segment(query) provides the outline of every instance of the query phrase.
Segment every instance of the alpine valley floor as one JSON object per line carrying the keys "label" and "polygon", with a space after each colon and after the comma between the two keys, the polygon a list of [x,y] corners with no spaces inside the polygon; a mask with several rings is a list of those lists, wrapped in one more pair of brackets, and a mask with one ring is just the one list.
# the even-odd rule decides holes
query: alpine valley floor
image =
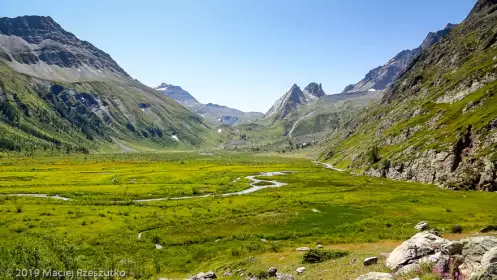
{"label": "alpine valley floor", "polygon": [[[205,152],[147,154],[79,155],[63,157],[2,157],[0,161],[0,279],[10,279],[6,272],[14,268],[70,270],[125,270],[129,279],[183,279],[203,271],[214,271],[220,279],[246,279],[250,274],[265,279],[268,268],[275,266],[281,272],[294,275],[296,279],[353,279],[367,271],[387,271],[382,264],[364,267],[362,259],[388,251],[415,233],[414,225],[421,221],[427,221],[448,237],[461,237],[450,234],[454,225],[461,225],[464,235],[470,235],[486,225],[497,225],[497,193],[449,191],[431,185],[365,177],[329,169],[305,159],[235,153]],[[315,264],[303,263],[302,252],[295,251],[298,246],[314,248],[321,243],[325,248],[348,252],[345,256]],[[251,186],[269,186],[244,195],[221,196],[251,188]],[[295,269],[303,265],[307,271],[297,275]],[[39,194],[45,197],[16,196],[20,194]],[[420,279],[438,279],[426,273]],[[200,198],[180,199],[163,199],[196,196]],[[222,276],[227,271],[233,272],[231,276]],[[280,172],[284,173],[259,174],[263,172]]]}

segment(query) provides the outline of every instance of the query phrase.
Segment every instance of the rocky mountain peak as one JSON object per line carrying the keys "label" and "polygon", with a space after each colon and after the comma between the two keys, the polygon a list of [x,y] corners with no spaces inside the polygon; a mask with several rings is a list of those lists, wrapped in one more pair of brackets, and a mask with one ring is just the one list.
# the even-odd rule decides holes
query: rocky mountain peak
{"label": "rocky mountain peak", "polygon": [[275,103],[269,110],[264,117],[270,117],[274,119],[272,120],[284,119],[292,110],[296,109],[302,105],[307,103],[308,101],[305,95],[297,84],[293,84],[289,91],[285,93],[282,97],[275,102]]}
{"label": "rocky mountain peak", "polygon": [[301,97],[304,96],[302,91],[300,87],[298,85],[294,84],[291,88],[285,95],[288,98],[295,101],[296,102],[300,102]]}
{"label": "rocky mountain peak", "polygon": [[290,89],[290,91],[301,90],[299,86],[295,83],[294,83]]}
{"label": "rocky mountain peak", "polygon": [[71,33],[67,32],[49,16],[21,16],[14,18],[8,18],[6,17],[0,18],[0,33],[5,35],[22,37],[26,42],[37,44],[46,39],[60,39],[62,34],[69,39],[78,39]]}
{"label": "rocky mountain peak", "polygon": [[445,27],[445,28],[436,32],[430,32],[426,37],[420,47],[422,51],[423,50],[424,50],[440,41],[446,35],[458,25],[449,23]]}
{"label": "rocky mountain peak", "polygon": [[322,97],[322,96],[326,95],[323,89],[322,88],[322,84],[314,83],[316,82],[312,82],[307,86],[305,87],[303,92],[306,97],[309,98],[313,99]]}
{"label": "rocky mountain peak", "polygon": [[180,91],[184,91],[181,86],[171,85],[173,84],[169,84],[162,82],[159,87],[155,88],[157,90],[161,90],[174,91],[172,90]]}
{"label": "rocky mountain peak", "polygon": [[195,107],[201,104],[187,91],[183,89],[179,86],[177,86],[163,82],[157,87],[155,89],[162,92],[166,95],[172,98],[181,104],[187,107]]}
{"label": "rocky mountain peak", "polygon": [[372,69],[365,75],[364,79],[353,85],[349,85],[344,89],[343,93],[359,92],[373,90],[384,90],[394,82],[408,67],[415,58],[428,48],[437,43],[453,29],[457,25],[449,23],[445,27],[444,29],[434,32],[429,33],[419,47],[411,50],[404,50],[400,52],[386,63],[385,65]]}
{"label": "rocky mountain peak", "polygon": [[6,17],[0,18],[0,57],[7,61],[16,71],[33,76],[45,79],[74,82],[78,81],[112,79],[121,78],[130,79],[129,75],[114,61],[110,55],[97,48],[89,42],[80,40],[73,34],[66,31],[50,17],[38,16],[20,16],[22,17],[10,18]]}

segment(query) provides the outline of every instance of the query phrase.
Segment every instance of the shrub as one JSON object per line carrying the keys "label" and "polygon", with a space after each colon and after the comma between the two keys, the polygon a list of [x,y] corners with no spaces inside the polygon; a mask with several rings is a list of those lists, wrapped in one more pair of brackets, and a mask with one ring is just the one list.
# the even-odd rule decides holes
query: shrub
{"label": "shrub", "polygon": [[15,205],[16,211],[17,213],[21,213],[23,210],[23,205],[21,204],[17,204]]}
{"label": "shrub", "polygon": [[372,146],[374,147],[371,147],[367,154],[368,161],[373,164],[379,162],[380,160],[380,158],[378,148],[377,146]]}
{"label": "shrub", "polygon": [[269,273],[266,271],[263,270],[255,273],[254,272],[256,279],[269,279]]}
{"label": "shrub", "polygon": [[463,229],[461,225],[453,225],[452,228],[451,232],[454,233],[462,233],[463,231]]}
{"label": "shrub", "polygon": [[346,256],[348,253],[344,251],[322,250],[315,249],[311,249],[303,255],[303,262],[306,263],[318,263],[326,261],[332,259],[340,258]]}
{"label": "shrub", "polygon": [[156,235],[155,234],[152,238],[153,243],[155,244],[159,244],[161,240],[160,241],[160,236]]}

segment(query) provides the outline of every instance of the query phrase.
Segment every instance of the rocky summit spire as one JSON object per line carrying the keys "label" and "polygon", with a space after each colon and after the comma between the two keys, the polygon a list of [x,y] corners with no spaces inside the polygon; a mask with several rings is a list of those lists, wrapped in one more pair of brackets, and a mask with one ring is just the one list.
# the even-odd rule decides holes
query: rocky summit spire
{"label": "rocky summit spire", "polygon": [[270,117],[274,120],[280,119],[284,119],[290,112],[298,108],[303,104],[307,104],[307,99],[303,92],[297,84],[293,84],[289,91],[287,92],[279,99],[274,104],[265,115],[266,117]]}
{"label": "rocky summit spire", "polygon": [[312,82],[306,87],[305,87],[303,92],[307,99],[314,99],[319,98],[325,95],[326,95],[322,88],[322,84],[318,84],[314,82]]}

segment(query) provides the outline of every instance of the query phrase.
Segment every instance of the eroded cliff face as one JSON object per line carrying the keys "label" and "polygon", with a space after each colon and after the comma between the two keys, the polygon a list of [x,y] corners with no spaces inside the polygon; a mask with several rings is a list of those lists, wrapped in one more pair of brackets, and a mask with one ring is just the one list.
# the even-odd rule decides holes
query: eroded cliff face
{"label": "eroded cliff face", "polygon": [[369,167],[364,173],[369,176],[382,177],[398,180],[408,180],[438,184],[453,189],[473,189],[485,191],[497,191],[497,185],[496,176],[497,166],[494,159],[488,156],[479,157],[479,152],[484,150],[489,147],[497,141],[497,130],[488,135],[473,135],[471,126],[467,126],[466,133],[459,138],[452,150],[446,151],[441,151],[432,149],[421,152],[411,149],[407,149],[403,152],[402,157],[411,159],[404,160],[392,163]]}
{"label": "eroded cliff face", "polygon": [[422,52],[407,69],[385,93],[381,104],[367,108],[329,139],[323,158],[342,167],[358,170],[368,175],[438,184],[455,189],[473,189],[491,191],[497,191],[496,175],[497,145],[497,40],[497,3],[493,1],[479,1],[467,19],[432,47]]}

